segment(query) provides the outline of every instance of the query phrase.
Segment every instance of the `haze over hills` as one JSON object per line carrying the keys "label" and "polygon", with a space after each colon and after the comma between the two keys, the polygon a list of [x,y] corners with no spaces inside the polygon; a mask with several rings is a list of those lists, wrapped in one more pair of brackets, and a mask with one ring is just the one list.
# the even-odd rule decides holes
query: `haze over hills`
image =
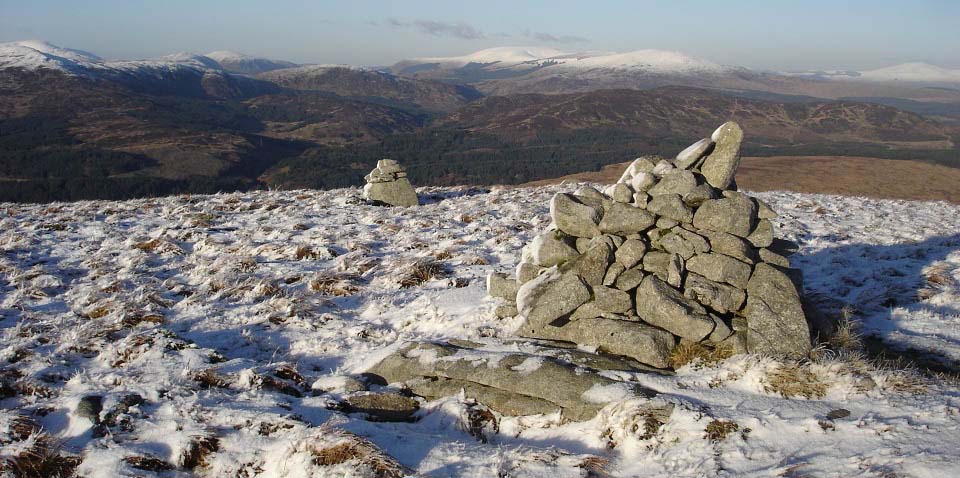
{"label": "haze over hills", "polygon": [[[643,153],[663,153],[727,119],[736,119],[751,129],[750,154],[842,154],[917,159],[960,166],[957,154],[960,90],[939,83],[950,74],[936,69],[905,68],[912,76],[888,69],[890,80],[863,81],[852,72],[843,80],[762,72],[718,64],[675,52],[643,49],[628,53],[570,53],[548,48],[492,48],[467,55],[406,60],[386,69],[333,65],[302,65],[222,51],[204,55],[182,52],[147,60],[105,60],[91,53],[35,41],[0,43],[0,172],[7,199],[37,200],[109,197],[255,187],[335,187],[359,184],[364,169],[382,157],[398,157],[408,164],[412,179],[421,184],[514,183],[597,168]],[[855,74],[883,79],[883,71]],[[937,82],[923,83],[928,74]]]}

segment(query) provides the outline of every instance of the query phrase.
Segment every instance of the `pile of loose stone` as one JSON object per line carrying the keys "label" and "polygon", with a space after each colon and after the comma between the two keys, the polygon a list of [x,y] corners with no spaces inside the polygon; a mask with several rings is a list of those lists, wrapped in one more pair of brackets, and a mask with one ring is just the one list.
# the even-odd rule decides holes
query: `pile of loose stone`
{"label": "pile of loose stone", "polygon": [[[515,278],[497,272],[488,276],[488,294],[506,300],[497,313],[503,316],[520,315],[524,321],[517,333],[545,349],[524,354],[505,354],[452,344],[409,344],[370,371],[392,382],[406,382],[413,392],[431,399],[461,390],[506,415],[524,414],[559,408],[571,419],[589,418],[604,402],[589,398],[588,389],[618,385],[614,380],[586,371],[668,369],[672,351],[684,341],[714,348],[724,346],[734,353],[759,353],[790,357],[804,357],[811,348],[810,328],[802,306],[800,274],[790,268],[783,241],[775,240],[773,219],[778,215],[762,201],[736,191],[734,176],[739,165],[742,129],[731,121],[681,152],[674,161],[647,156],[634,160],[617,183],[601,191],[585,185],[572,194],[556,193],[550,204],[552,224],[523,248]],[[542,352],[559,344],[575,348],[560,356]],[[651,391],[630,388],[628,395],[650,396]]]}
{"label": "pile of loose stone", "polygon": [[394,206],[415,206],[420,204],[415,190],[407,177],[405,170],[397,161],[389,159],[383,159],[377,162],[377,167],[364,178],[366,183],[363,189],[363,197],[368,200]]}

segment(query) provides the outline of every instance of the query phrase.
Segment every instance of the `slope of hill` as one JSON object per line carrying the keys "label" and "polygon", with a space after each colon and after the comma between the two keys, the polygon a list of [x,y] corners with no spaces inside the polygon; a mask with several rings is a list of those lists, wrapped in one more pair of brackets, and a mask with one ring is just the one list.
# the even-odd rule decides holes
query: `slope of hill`
{"label": "slope of hill", "polygon": [[224,70],[235,73],[254,75],[278,69],[295,67],[297,64],[291,62],[252,56],[229,51],[215,51],[204,55],[218,63]]}
{"label": "slope of hill", "polygon": [[426,111],[439,112],[450,112],[482,96],[479,92],[468,86],[454,85],[433,81],[406,78],[379,71],[342,66],[308,65],[299,67],[276,70],[259,75],[259,78],[290,89],[324,91],[347,97],[415,106]]}
{"label": "slope of hill", "polygon": [[[940,477],[960,474],[958,388],[956,380],[870,364],[851,340],[842,353],[823,353],[804,365],[751,355],[687,365],[671,376],[618,371],[611,376],[658,391],[657,398],[614,402],[589,421],[570,424],[557,414],[512,418],[495,415],[464,397],[422,400],[412,422],[374,422],[341,406],[370,365],[410,340],[465,340],[492,351],[535,351],[538,344],[514,338],[518,320],[494,318],[497,301],[486,296],[482,279],[491,271],[510,271],[519,262],[521,246],[549,223],[548,198],[561,188],[494,190],[420,189],[428,205],[400,210],[359,204],[359,190],[266,192],[49,205],[0,205],[0,335],[3,466],[22,453],[39,455],[89,478],[143,475],[153,469],[167,475],[264,476],[404,476],[385,472],[394,461],[422,476],[552,478],[594,476],[829,476],[836,475]],[[845,310],[859,330],[888,351],[924,351],[947,360],[960,359],[960,238],[960,206],[769,192],[759,196],[779,212],[779,234],[801,244],[792,262],[804,272],[806,294]],[[416,260],[437,262],[441,275],[408,282]],[[650,420],[641,407],[650,403],[676,406],[664,424]],[[58,446],[36,438],[41,427]],[[393,390],[368,383],[373,391]]]}
{"label": "slope of hill", "polygon": [[447,122],[470,130],[529,140],[551,132],[603,128],[654,135],[693,138],[701,131],[709,130],[709,126],[731,118],[743,124],[759,144],[767,140],[797,143],[833,141],[856,141],[886,143],[910,143],[943,142],[944,148],[951,149],[950,130],[931,120],[890,107],[857,102],[819,102],[787,103],[736,98],[708,90],[677,87],[669,87],[650,90],[607,90],[578,94],[545,96],[541,95],[521,95],[505,97],[490,97],[469,106],[449,117]]}
{"label": "slope of hill", "polygon": [[[772,157],[743,157],[737,176],[738,187],[748,191],[791,191],[808,193],[888,199],[942,201],[960,204],[960,169],[947,167],[915,161],[836,156],[776,156]],[[525,183],[521,187],[531,187],[574,182],[611,183],[616,182],[630,162],[605,165],[601,170],[584,172]]]}

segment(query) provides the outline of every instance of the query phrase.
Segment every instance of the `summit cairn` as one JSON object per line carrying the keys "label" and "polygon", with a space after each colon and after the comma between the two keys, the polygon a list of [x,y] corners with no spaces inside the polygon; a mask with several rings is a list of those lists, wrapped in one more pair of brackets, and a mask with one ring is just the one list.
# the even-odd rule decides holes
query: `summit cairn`
{"label": "summit cairn", "polygon": [[419,202],[416,192],[410,182],[404,169],[397,161],[389,159],[378,160],[377,167],[364,178],[366,182],[363,191],[363,197],[368,200],[394,206],[417,206]]}
{"label": "summit cairn", "polygon": [[472,398],[502,415],[546,414],[559,410],[567,420],[589,420],[609,404],[630,400],[641,415],[666,423],[675,407],[655,390],[615,378],[603,371],[622,371],[670,374],[672,352],[683,342],[710,348],[723,347],[735,353],[758,353],[790,357],[804,357],[811,349],[811,333],[801,302],[800,272],[790,269],[788,259],[777,252],[786,241],[775,241],[772,221],[778,215],[763,202],[737,191],[734,179],[740,160],[741,128],[731,121],[680,153],[674,161],[649,156],[636,159],[617,182],[601,191],[587,185],[570,194],[557,193],[550,202],[551,225],[523,248],[515,277],[493,272],[487,278],[488,295],[506,300],[495,312],[502,317],[518,315],[523,321],[517,333],[522,338],[480,342],[461,341],[405,343],[367,371],[368,375],[427,399],[456,395]]}
{"label": "summit cairn", "polygon": [[800,272],[789,268],[789,259],[773,251],[775,213],[766,203],[737,191],[734,177],[740,162],[741,127],[730,121],[680,153],[674,161],[649,156],[636,159],[616,183],[601,191],[585,185],[572,194],[557,193],[550,202],[552,224],[523,248],[515,279],[499,273],[488,277],[489,293],[507,300],[525,321],[517,333],[525,337],[570,342],[660,368],[670,367],[669,354],[680,341],[729,346],[735,353],[759,353],[797,358],[809,353],[812,338],[801,302]]}

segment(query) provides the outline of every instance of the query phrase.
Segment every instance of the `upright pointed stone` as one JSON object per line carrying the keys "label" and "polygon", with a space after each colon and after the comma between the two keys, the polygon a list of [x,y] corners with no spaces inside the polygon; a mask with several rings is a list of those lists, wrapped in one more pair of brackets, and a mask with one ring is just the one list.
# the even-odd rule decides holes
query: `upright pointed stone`
{"label": "upright pointed stone", "polygon": [[721,190],[730,188],[734,181],[735,175],[740,163],[740,148],[743,137],[743,131],[736,122],[727,122],[722,125],[713,133],[711,138],[715,143],[714,149],[703,162],[701,171],[709,184]]}

